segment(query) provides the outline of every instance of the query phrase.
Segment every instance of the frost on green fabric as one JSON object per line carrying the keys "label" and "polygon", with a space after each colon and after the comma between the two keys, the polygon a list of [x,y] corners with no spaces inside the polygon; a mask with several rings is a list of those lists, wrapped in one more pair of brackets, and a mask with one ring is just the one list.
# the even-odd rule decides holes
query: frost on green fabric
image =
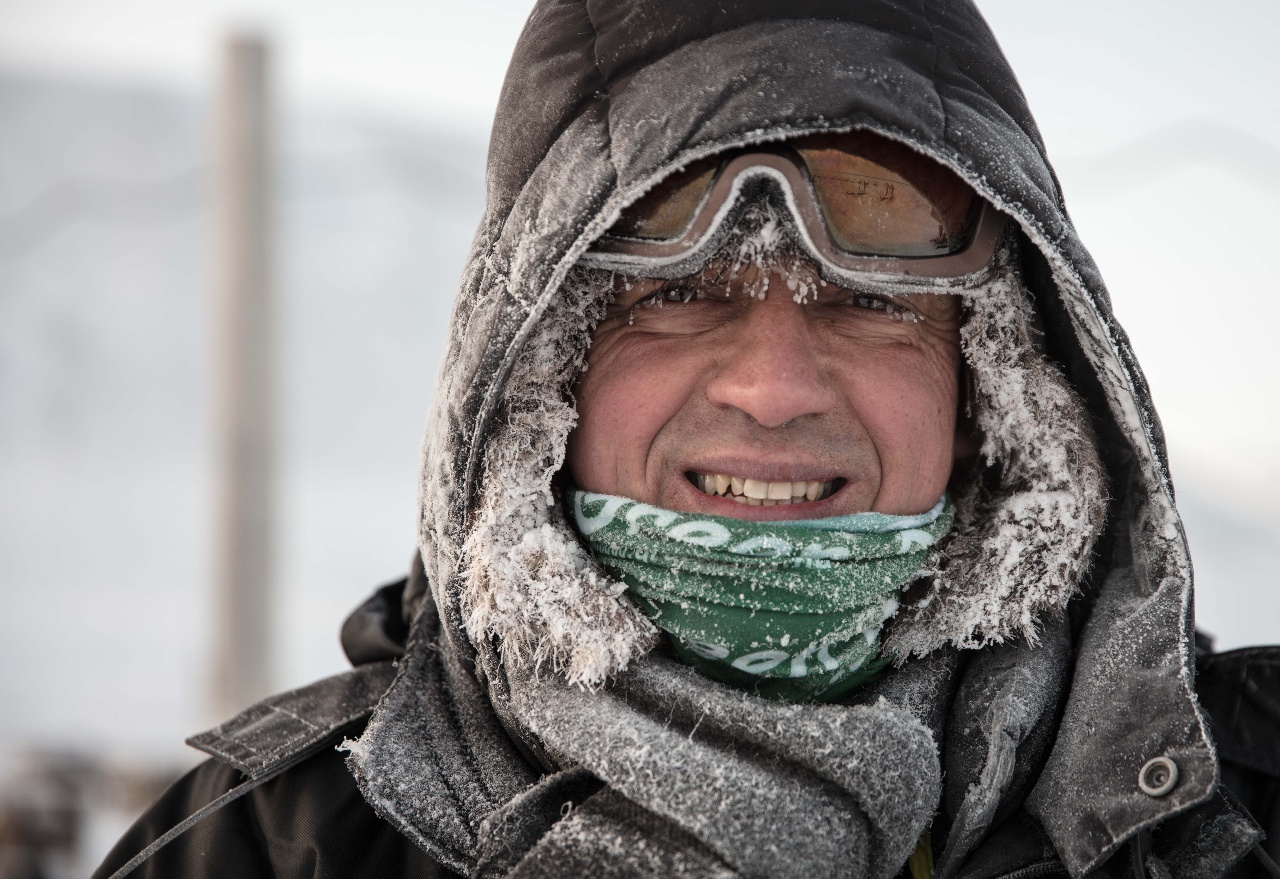
{"label": "frost on green fabric", "polygon": [[881,626],[897,611],[901,589],[916,577],[932,546],[950,530],[954,510],[946,496],[924,515],[899,516],[871,513],[835,517],[838,521],[754,521],[665,510],[624,498],[573,490],[571,496],[572,520],[594,555],[610,573],[625,582],[641,609],[671,637],[671,646],[682,660],[709,677],[776,700],[833,702],[879,676],[886,664],[878,658]]}

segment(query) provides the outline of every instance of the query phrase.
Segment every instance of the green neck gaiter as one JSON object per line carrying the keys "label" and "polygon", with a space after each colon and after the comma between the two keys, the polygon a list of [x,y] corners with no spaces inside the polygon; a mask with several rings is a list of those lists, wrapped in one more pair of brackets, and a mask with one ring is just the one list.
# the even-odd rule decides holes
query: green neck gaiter
{"label": "green neck gaiter", "polygon": [[899,593],[921,569],[930,548],[952,528],[953,508],[946,494],[929,512],[908,517],[869,513],[805,521],[761,522],[669,511],[623,498],[574,490],[571,497],[575,525],[603,566],[626,584],[642,610],[667,634],[680,658],[709,677],[776,700],[833,702],[879,675],[889,661],[878,657],[881,627],[897,611]]}

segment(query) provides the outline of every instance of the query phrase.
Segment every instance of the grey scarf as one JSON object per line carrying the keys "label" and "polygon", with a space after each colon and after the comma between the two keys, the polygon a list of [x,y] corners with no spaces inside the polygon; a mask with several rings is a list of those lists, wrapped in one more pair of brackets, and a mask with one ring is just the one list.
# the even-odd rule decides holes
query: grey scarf
{"label": "grey scarf", "polygon": [[[1009,643],[962,667],[962,652],[948,649],[908,663],[857,695],[861,705],[798,705],[770,702],[715,683],[657,651],[595,693],[566,683],[560,676],[505,670],[488,644],[477,655],[460,648],[428,600],[399,674],[360,741],[350,744],[350,765],[366,798],[383,816],[449,867],[467,876],[524,878],[590,875],[599,879],[797,876],[887,877],[896,874],[943,800],[954,817],[937,875],[951,874],[988,830],[1021,801],[1042,763],[1064,687],[1071,651],[1063,620],[1046,625],[1039,649]],[[944,796],[938,746],[945,736],[947,780]],[[1022,771],[1009,771],[1017,752]]]}
{"label": "grey scarf", "polygon": [[[562,767],[581,766],[606,783],[611,795],[561,819],[515,876],[549,875],[534,868],[544,860],[565,876],[565,856],[584,863],[617,863],[613,854],[637,845],[665,868],[656,875],[772,877],[889,877],[899,870],[935,811],[941,791],[941,770],[933,733],[913,715],[881,698],[874,705],[795,705],[770,702],[718,685],[666,656],[652,656],[605,690],[591,693],[552,676],[510,673],[512,711]],[[647,869],[616,864],[609,876],[651,875]],[[656,832],[633,819],[637,811],[649,813],[647,824],[670,824],[669,832]]]}

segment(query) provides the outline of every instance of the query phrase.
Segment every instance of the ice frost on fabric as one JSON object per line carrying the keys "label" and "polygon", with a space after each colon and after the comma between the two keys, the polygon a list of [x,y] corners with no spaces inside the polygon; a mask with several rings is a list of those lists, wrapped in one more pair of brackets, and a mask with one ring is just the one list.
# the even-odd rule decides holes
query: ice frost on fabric
{"label": "ice frost on fabric", "polygon": [[551,482],[563,464],[567,439],[577,420],[568,388],[584,362],[590,334],[608,300],[608,280],[575,271],[562,286],[561,293],[523,349],[504,394],[501,420],[488,443],[481,503],[465,549],[472,566],[461,602],[467,633],[475,644],[497,635],[504,665],[551,666],[572,682],[595,686],[652,647],[657,630],[622,593],[626,586],[611,580],[577,541],[560,513]]}
{"label": "ice frost on fabric", "polygon": [[[500,421],[488,440],[481,501],[464,550],[471,566],[460,602],[466,632],[475,644],[496,635],[504,665],[549,666],[572,682],[594,687],[651,649],[658,631],[624,594],[625,585],[611,579],[581,546],[560,512],[552,482],[563,463],[568,436],[577,422],[569,387],[583,365],[593,330],[612,297],[613,275],[577,268],[569,274],[519,356],[504,391]],[[790,255],[778,216],[767,204],[747,210],[729,234],[713,272],[736,277],[769,262],[793,266],[783,277],[791,295],[804,296],[807,290],[798,257]],[[755,273],[751,294],[762,298],[768,294],[769,273]]]}
{"label": "ice frost on fabric", "polygon": [[966,859],[992,827],[1022,801],[1033,778],[1029,767],[1040,765],[1051,742],[1045,719],[1053,716],[1064,697],[1071,660],[1070,634],[1064,618],[1050,619],[1044,626],[1040,643],[1036,648],[1015,640],[978,653],[966,669],[955,702],[946,747],[945,765],[947,776],[946,807],[954,819],[934,875],[942,879],[956,875]]}
{"label": "ice frost on fabric", "polygon": [[982,439],[979,467],[956,496],[957,522],[954,534],[931,556],[929,591],[901,612],[886,641],[886,649],[903,660],[912,655],[924,655],[944,645],[976,648],[1022,636],[1035,645],[1042,615],[1061,612],[1076,591],[1107,513],[1106,481],[1085,409],[1062,375],[1033,345],[1030,329],[1033,308],[1008,250],[1002,251],[1001,269],[983,289],[963,293],[967,312],[961,331],[961,348],[974,380],[973,414]]}
{"label": "ice frost on fabric", "polygon": [[593,879],[735,879],[740,876],[693,839],[658,816],[648,813],[612,790],[604,790],[586,801],[553,827],[507,876],[511,879],[560,879],[567,876],[589,876]]}
{"label": "ice frost on fabric", "polygon": [[[968,312],[961,331],[962,348],[975,382],[975,422],[983,437],[981,462],[999,477],[994,489],[986,478],[973,478],[957,497],[958,520],[955,534],[930,558],[931,588],[892,623],[884,649],[902,660],[950,644],[971,649],[1023,635],[1033,644],[1041,615],[1062,610],[1077,587],[1106,512],[1105,481],[1084,410],[1062,375],[1034,349],[1030,335],[1031,306],[1007,247],[988,281],[963,292]],[[504,662],[552,667],[572,682],[597,686],[655,644],[656,631],[576,539],[561,515],[552,485],[576,419],[568,388],[584,361],[591,333],[612,293],[611,276],[579,268],[570,274],[521,354],[505,391],[502,420],[488,444],[482,503],[466,547],[472,570],[461,602],[469,636],[476,642],[496,634]],[[743,212],[703,272],[745,279],[753,296],[767,297],[770,272],[755,269],[779,266],[790,295],[802,302],[821,291],[778,215],[766,201]]]}
{"label": "ice frost on fabric", "polygon": [[466,874],[474,858],[480,819],[533,785],[537,777],[506,736],[473,675],[463,667],[456,653],[440,642],[434,604],[427,601],[418,635],[409,646],[396,682],[384,697],[358,742],[348,748],[347,763],[366,801],[382,816],[452,870]]}
{"label": "ice frost on fabric", "polygon": [[941,771],[932,733],[909,712],[885,702],[855,707],[775,704],[719,685],[666,657],[653,655],[597,693],[586,693],[552,677],[537,677],[517,671],[510,675],[515,713],[566,765],[582,765],[636,805],[670,821],[709,848],[744,877],[889,877],[901,867],[936,808],[941,787]]}

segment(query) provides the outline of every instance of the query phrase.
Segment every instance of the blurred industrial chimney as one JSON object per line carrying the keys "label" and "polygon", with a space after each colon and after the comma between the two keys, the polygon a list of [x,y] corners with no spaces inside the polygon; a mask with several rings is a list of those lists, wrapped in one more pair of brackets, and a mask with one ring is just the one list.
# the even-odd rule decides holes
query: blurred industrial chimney
{"label": "blurred industrial chimney", "polygon": [[217,540],[218,614],[215,707],[224,718],[270,693],[272,685],[270,641],[276,537],[276,408],[275,306],[272,288],[271,122],[268,45],[260,36],[234,35],[223,48],[221,93],[215,125],[216,147],[217,312],[219,320],[216,373],[219,385],[218,438],[219,533]]}

